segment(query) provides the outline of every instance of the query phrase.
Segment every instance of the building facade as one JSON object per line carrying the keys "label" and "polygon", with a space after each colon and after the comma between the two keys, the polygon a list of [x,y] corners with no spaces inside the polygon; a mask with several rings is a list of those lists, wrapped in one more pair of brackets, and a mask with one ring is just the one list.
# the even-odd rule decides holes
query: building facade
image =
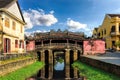
{"label": "building facade", "polygon": [[23,53],[24,51],[24,27],[25,23],[20,7],[17,0],[3,0],[1,1],[0,2],[0,51],[1,55],[2,53],[6,54],[19,53]]}
{"label": "building facade", "polygon": [[109,49],[109,48],[113,48],[117,50],[119,50],[120,48],[119,47],[115,45],[117,41],[118,42],[120,39],[120,14],[106,14],[104,19],[102,25],[100,25],[97,29],[96,27],[93,31],[93,37],[95,38],[99,38],[105,40],[106,44],[106,48]]}

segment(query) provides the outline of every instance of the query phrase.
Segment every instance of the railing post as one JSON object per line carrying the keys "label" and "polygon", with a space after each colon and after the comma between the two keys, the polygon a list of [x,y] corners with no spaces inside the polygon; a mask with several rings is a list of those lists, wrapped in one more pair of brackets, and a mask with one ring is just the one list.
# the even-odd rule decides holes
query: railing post
{"label": "railing post", "polygon": [[52,40],[50,38],[50,45],[51,47],[51,42]]}
{"label": "railing post", "polygon": [[43,46],[43,39],[41,42],[41,46]]}
{"label": "railing post", "polygon": [[67,48],[69,48],[69,40],[67,38]]}
{"label": "railing post", "polygon": [[77,41],[75,41],[75,47],[77,47]]}

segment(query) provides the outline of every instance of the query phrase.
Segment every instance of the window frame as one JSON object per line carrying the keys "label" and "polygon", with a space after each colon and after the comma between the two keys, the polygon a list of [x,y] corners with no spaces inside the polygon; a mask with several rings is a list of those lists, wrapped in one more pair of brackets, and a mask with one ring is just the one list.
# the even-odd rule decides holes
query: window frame
{"label": "window frame", "polygon": [[8,27],[9,29],[10,25],[10,19],[7,17],[5,17],[5,27]]}
{"label": "window frame", "polygon": [[16,22],[14,21],[12,21],[12,29],[15,30],[16,30]]}

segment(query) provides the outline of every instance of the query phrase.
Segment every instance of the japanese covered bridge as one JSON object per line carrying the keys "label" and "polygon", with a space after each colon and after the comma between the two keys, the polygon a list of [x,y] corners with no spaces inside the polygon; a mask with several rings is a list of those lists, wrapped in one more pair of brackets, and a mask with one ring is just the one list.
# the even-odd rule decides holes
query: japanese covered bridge
{"label": "japanese covered bridge", "polygon": [[53,64],[53,58],[55,57],[55,53],[57,52],[64,53],[63,55],[65,56],[65,62],[66,64],[70,64],[70,62],[77,60],[82,52],[83,41],[84,39],[84,34],[80,32],[76,33],[78,32],[75,33],[75,32],[64,31],[59,30],[57,31],[51,30],[50,32],[42,33],[35,33],[34,36],[35,44],[35,48],[37,52],[37,53],[40,57],[38,58],[42,61],[43,61],[47,62],[45,61],[47,58],[47,61],[49,64]]}

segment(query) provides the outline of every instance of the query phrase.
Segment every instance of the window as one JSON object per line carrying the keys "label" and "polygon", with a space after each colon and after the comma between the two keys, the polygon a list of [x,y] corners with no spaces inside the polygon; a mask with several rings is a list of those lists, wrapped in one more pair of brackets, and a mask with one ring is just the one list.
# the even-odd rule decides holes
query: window
{"label": "window", "polygon": [[98,33],[99,38],[100,37],[100,33]]}
{"label": "window", "polygon": [[19,48],[22,48],[22,41],[20,40],[19,44]]}
{"label": "window", "polygon": [[106,34],[106,30],[104,30],[104,34]]}
{"label": "window", "polygon": [[8,38],[4,38],[4,53],[10,53],[11,49],[11,40]]}
{"label": "window", "polygon": [[112,46],[115,46],[115,41],[112,41]]}
{"label": "window", "polygon": [[5,18],[5,25],[6,27],[10,27],[10,23],[9,18]]}
{"label": "window", "polygon": [[115,32],[115,26],[112,26],[111,31],[111,32]]}
{"label": "window", "polygon": [[24,48],[24,41],[22,40],[20,40],[19,44],[19,48]]}
{"label": "window", "polygon": [[18,48],[18,40],[15,40],[15,48]]}
{"label": "window", "polygon": [[12,29],[15,30],[16,30],[16,24],[13,20],[12,25]]}
{"label": "window", "polygon": [[102,36],[104,33],[104,31],[102,31]]}
{"label": "window", "polygon": [[22,33],[23,32],[23,28],[21,24],[20,32]]}

